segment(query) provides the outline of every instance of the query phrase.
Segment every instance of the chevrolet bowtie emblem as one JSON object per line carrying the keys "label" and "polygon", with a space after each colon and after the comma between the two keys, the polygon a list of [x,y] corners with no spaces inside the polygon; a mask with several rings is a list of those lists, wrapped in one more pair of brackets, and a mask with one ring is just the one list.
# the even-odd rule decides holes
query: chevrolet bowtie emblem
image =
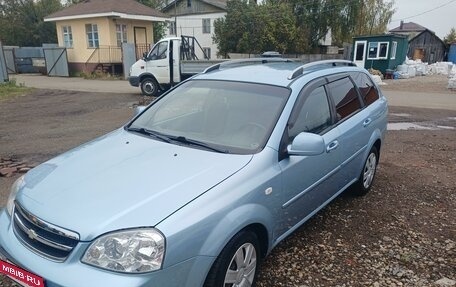
{"label": "chevrolet bowtie emblem", "polygon": [[29,229],[27,232],[28,237],[33,240],[36,240],[38,236],[36,232],[32,229]]}

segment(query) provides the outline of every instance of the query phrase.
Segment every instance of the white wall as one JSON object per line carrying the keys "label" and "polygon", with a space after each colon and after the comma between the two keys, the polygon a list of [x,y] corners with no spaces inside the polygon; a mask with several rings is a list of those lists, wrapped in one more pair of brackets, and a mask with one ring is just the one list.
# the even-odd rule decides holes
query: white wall
{"label": "white wall", "polygon": [[[216,19],[224,17],[227,13],[209,13],[207,14],[190,15],[182,16],[177,16],[177,36],[185,35],[186,36],[194,36],[198,41],[203,48],[211,48],[211,59],[216,59],[218,50],[216,45],[212,41],[212,37],[214,33],[214,22]],[[211,25],[209,34],[203,33],[203,23],[202,19],[211,19]],[[199,58],[203,60],[203,55],[198,49],[196,53]],[[166,36],[176,36],[169,34],[169,30],[167,27],[166,32]],[[172,17],[173,21],[175,19]]]}

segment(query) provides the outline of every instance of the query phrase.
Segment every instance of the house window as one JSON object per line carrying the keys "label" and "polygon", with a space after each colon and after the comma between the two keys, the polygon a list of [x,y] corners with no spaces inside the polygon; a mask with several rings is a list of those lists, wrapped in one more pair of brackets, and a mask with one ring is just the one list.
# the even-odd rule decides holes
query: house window
{"label": "house window", "polygon": [[207,34],[211,33],[211,26],[210,19],[202,19],[203,31],[203,33]]}
{"label": "house window", "polygon": [[64,46],[67,48],[72,48],[73,46],[73,38],[72,33],[71,26],[63,26],[62,29],[63,34],[63,38]]}
{"label": "house window", "polygon": [[205,55],[206,60],[207,59],[210,59],[211,57],[211,48],[205,47],[204,49],[203,47],[203,51]]}
{"label": "house window", "polygon": [[169,34],[172,35],[177,35],[176,32],[176,22],[172,21],[174,22],[170,22],[169,25]]}
{"label": "house window", "polygon": [[389,42],[370,42],[368,46],[368,59],[376,60],[379,59],[387,59],[388,53]]}
{"label": "house window", "polygon": [[387,42],[380,42],[379,45],[379,53],[378,58],[381,59],[387,59],[388,53],[389,43]]}
{"label": "house window", "polygon": [[391,59],[395,59],[396,58],[397,46],[397,42],[395,41],[392,42],[391,58]]}
{"label": "house window", "polygon": [[127,43],[127,26],[122,24],[116,24],[116,30],[117,42],[117,46],[120,47],[122,46],[122,43]]}
{"label": "house window", "polygon": [[191,7],[191,0],[187,0],[187,7]]}
{"label": "house window", "polygon": [[88,45],[89,48],[98,48],[99,46],[99,38],[97,24],[85,24],[86,30]]}

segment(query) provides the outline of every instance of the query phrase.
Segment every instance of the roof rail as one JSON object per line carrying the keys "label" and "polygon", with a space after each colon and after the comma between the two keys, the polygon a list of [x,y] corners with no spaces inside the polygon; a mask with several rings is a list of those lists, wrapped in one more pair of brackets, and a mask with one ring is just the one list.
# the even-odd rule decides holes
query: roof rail
{"label": "roof rail", "polygon": [[304,70],[305,70],[312,67],[321,66],[337,67],[338,66],[357,66],[354,62],[346,60],[342,60],[334,59],[332,60],[325,60],[308,63],[299,67],[292,71],[292,72],[288,78],[290,80],[294,79],[299,76],[303,74]]}
{"label": "roof rail", "polygon": [[246,59],[232,60],[216,64],[209,67],[205,69],[202,73],[205,74],[213,71],[218,70],[223,67],[236,67],[251,64],[263,64],[279,62],[293,62],[292,60],[283,58],[275,58],[267,57],[269,58],[262,57],[264,58],[250,58]]}

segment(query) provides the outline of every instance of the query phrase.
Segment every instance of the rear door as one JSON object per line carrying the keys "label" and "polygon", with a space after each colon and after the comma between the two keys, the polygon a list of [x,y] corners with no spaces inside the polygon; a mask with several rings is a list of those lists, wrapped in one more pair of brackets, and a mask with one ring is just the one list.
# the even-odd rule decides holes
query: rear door
{"label": "rear door", "polygon": [[339,138],[340,153],[342,160],[341,170],[343,176],[344,186],[351,184],[359,175],[359,168],[364,160],[364,154],[370,135],[368,128],[372,122],[372,119],[364,109],[357,89],[349,75],[345,73],[328,77],[329,84],[327,85],[329,93],[337,119],[337,126],[340,133]]}

